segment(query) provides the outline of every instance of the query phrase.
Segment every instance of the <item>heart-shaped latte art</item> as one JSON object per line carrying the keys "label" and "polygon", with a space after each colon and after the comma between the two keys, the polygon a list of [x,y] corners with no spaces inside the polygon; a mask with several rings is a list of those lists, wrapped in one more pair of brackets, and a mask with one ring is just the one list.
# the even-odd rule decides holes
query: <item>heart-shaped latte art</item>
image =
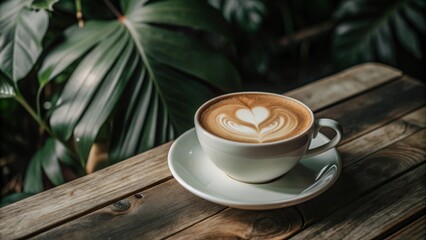
{"label": "heart-shaped latte art", "polygon": [[269,110],[261,106],[257,106],[253,108],[241,108],[235,111],[235,115],[226,113],[218,114],[217,119],[218,125],[222,127],[222,129],[231,133],[240,135],[241,137],[252,141],[261,142],[269,141],[291,131],[297,127],[297,117],[293,112],[278,108],[272,108]]}
{"label": "heart-shaped latte art", "polygon": [[269,111],[265,108],[260,106],[258,106],[251,109],[240,109],[236,111],[236,116],[241,120],[245,122],[250,123],[254,125],[258,128],[260,123],[261,123],[267,119],[269,115]]}
{"label": "heart-shaped latte art", "polygon": [[[231,97],[213,104],[206,109],[201,115],[200,120],[204,128],[210,132],[218,136],[223,138],[240,142],[258,143],[278,141],[299,134],[310,125],[310,115],[309,111],[299,104],[289,100],[272,96],[255,94],[245,94],[247,95]],[[301,119],[308,119],[302,121]]]}

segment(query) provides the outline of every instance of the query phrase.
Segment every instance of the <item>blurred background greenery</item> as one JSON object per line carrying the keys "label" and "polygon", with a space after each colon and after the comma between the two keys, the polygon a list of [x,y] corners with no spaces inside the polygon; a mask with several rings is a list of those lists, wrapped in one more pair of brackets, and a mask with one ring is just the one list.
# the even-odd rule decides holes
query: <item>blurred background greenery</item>
{"label": "blurred background greenery", "polygon": [[[156,146],[174,138],[190,127],[193,110],[205,100],[220,93],[239,90],[255,90],[281,93],[363,62],[380,62],[393,66],[418,79],[425,80],[425,67],[426,1],[420,0],[211,0],[200,1],[180,0],[123,1],[119,1],[29,0],[21,8],[30,11],[46,12],[46,17],[41,16],[39,29],[45,25],[47,34],[40,36],[41,46],[28,72],[19,79],[4,66],[9,56],[1,48],[0,101],[1,136],[0,142],[1,190],[2,204],[6,204],[76,178]],[[87,129],[83,144],[76,136],[78,124],[64,126],[52,122],[52,117],[59,108],[58,99],[71,94],[78,94],[78,88],[64,87],[80,71],[82,59],[95,53],[100,42],[83,44],[85,38],[109,38],[114,35],[102,35],[101,29],[105,26],[95,20],[118,21],[113,9],[128,15],[148,14],[152,33],[168,36],[164,30],[182,33],[174,40],[188,44],[178,44],[173,50],[162,44],[147,49],[148,53],[161,55],[161,48],[168,50],[168,66],[162,65],[146,56],[159,79],[160,85],[156,92],[146,85],[138,86],[133,75],[147,71],[146,61],[135,60],[134,74],[123,80],[124,73],[117,71],[114,76],[119,76],[123,85],[120,93],[106,95],[105,101],[111,98],[117,100],[99,124],[90,123],[82,124],[84,118],[95,122],[101,113],[93,114],[92,108],[103,106],[93,100],[82,114],[79,125],[97,130],[89,134]],[[0,47],[4,47],[10,39],[8,33],[17,22],[10,10],[11,1],[0,2]],[[150,14],[144,13],[142,3],[152,7],[159,3],[163,9],[175,9],[176,5],[204,13],[190,17],[176,10],[170,19],[153,7]],[[53,76],[49,67],[54,68],[58,62],[57,54],[63,58],[80,52]],[[207,66],[187,66],[182,65],[181,61],[193,57],[208,60]],[[177,104],[161,98],[161,94],[173,95]],[[30,108],[39,118],[38,122],[27,112]],[[78,33],[78,24],[84,24],[85,33]],[[79,21],[74,15],[81,9],[83,18]],[[181,85],[168,78],[178,79],[189,84]],[[189,56],[188,49],[197,52],[197,56]],[[116,60],[124,66],[132,66],[128,62]],[[191,107],[187,109],[180,104],[190,102]],[[226,78],[222,81],[213,79],[216,75]],[[138,110],[136,106],[146,104],[145,108]],[[192,38],[200,41],[196,43],[189,44]],[[178,116],[183,111],[189,118]],[[180,95],[169,89],[176,88]],[[53,138],[49,136],[48,131],[53,131]],[[117,37],[125,39],[126,33]],[[136,49],[128,49],[130,55]],[[228,60],[235,66],[236,70],[229,64]],[[205,67],[215,69],[213,73]],[[227,58],[220,57],[218,51]]]}
{"label": "blurred background greenery", "polygon": [[282,0],[263,1],[259,0],[209,0],[210,3],[220,9],[225,17],[231,24],[236,41],[238,65],[246,89],[257,89],[261,88],[268,91],[281,92],[307,83],[354,65],[365,62],[381,62],[398,68],[419,79],[425,80],[424,60],[426,23],[425,10],[426,1],[370,0],[314,0],[310,1]]}

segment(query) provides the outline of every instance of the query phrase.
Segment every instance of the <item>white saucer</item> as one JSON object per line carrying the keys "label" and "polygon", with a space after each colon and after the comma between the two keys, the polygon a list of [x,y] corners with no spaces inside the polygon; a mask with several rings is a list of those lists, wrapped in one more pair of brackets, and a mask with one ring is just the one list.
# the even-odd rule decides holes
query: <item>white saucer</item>
{"label": "white saucer", "polygon": [[[185,188],[194,194],[209,201],[236,208],[261,210],[279,208],[294,205],[308,200],[320,194],[330,187],[337,179],[342,169],[342,164],[337,150],[333,148],[326,152],[317,156],[303,159],[291,171],[274,181],[262,184],[250,184],[237,181],[229,177],[220,170],[207,158],[202,150],[195,133],[195,129],[191,129],[180,136],[173,144],[170,149],[168,156],[168,164],[171,171],[176,180]],[[312,142],[311,147],[321,145],[329,140],[323,135],[319,134]]]}

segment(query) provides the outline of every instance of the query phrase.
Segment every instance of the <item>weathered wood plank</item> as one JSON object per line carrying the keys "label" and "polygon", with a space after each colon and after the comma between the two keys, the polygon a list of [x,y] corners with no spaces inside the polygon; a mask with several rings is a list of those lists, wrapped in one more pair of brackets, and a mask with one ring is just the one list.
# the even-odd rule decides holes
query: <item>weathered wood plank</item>
{"label": "weathered wood plank", "polygon": [[417,239],[426,239],[426,216],[424,215],[418,219],[402,229],[401,229],[387,238],[385,239],[390,240],[396,240]]}
{"label": "weathered wood plank", "polygon": [[367,64],[358,65],[324,79],[320,81],[316,81],[307,85],[303,88],[299,88],[285,93],[285,95],[301,100],[314,111],[336,103],[345,99],[363,92],[372,88],[401,77],[402,73],[398,70],[382,64],[376,63],[365,63]]}
{"label": "weathered wood plank", "polygon": [[[338,208],[346,205],[366,192],[379,186],[390,179],[399,175],[408,169],[422,164],[425,160],[425,140],[424,135],[426,131],[422,131],[408,138],[394,144],[368,157],[361,160],[356,164],[344,169],[340,178],[333,187],[318,197],[304,204],[296,206],[302,211],[305,225],[327,215]],[[225,235],[230,238],[244,236],[238,229],[233,229],[233,235],[229,236],[229,232],[225,230],[233,227],[226,220],[231,219],[237,225],[249,217],[235,209],[229,208],[212,217],[190,227],[172,236],[172,239],[198,238],[198,234],[203,233],[199,239]],[[301,229],[290,228],[286,231],[277,233],[270,236],[264,236],[265,240],[270,237],[285,238],[295,233]],[[215,231],[209,231],[214,226]],[[243,211],[248,215],[252,213]]]}
{"label": "weathered wood plank", "polygon": [[[59,238],[63,239],[76,238],[87,238],[96,237],[103,238],[121,236],[125,235],[129,238],[138,237],[142,236],[151,238],[155,236],[162,238],[199,222],[200,218],[193,217],[192,213],[200,214],[203,219],[208,217],[205,212],[213,213],[226,208],[224,207],[218,209],[218,205],[195,201],[200,199],[194,195],[187,196],[188,192],[180,186],[174,180],[170,180],[167,184],[173,185],[173,188],[167,187],[170,185],[161,184],[147,190],[150,194],[143,192],[144,199],[148,199],[149,195],[156,200],[143,202],[143,207],[155,210],[159,218],[154,218],[138,205],[133,206],[133,197],[127,198],[132,204],[131,210],[124,212],[119,216],[111,215],[105,217],[105,212],[110,212],[110,206],[106,207],[93,213],[70,222],[51,230],[36,237],[46,239]],[[339,151],[344,158],[345,164],[349,162],[353,163],[383,148],[420,130],[426,125],[423,113],[426,111],[426,108],[421,108],[395,121],[340,147]],[[104,229],[112,228],[119,225],[121,230],[103,236]],[[164,221],[166,215],[169,222],[174,223],[170,226],[162,225]],[[295,217],[294,223],[290,223],[295,227],[301,220]],[[282,209],[282,214],[295,210]],[[159,225],[163,226],[160,228],[149,227]],[[284,232],[281,232],[280,237],[286,236]],[[244,236],[248,233],[242,233],[238,236]],[[180,208],[177,210],[170,210],[176,207]],[[174,214],[169,214],[169,211],[174,211]],[[145,222],[144,219],[149,219],[149,222]],[[357,152],[358,149],[362,153]]]}
{"label": "weathered wood plank", "polygon": [[125,195],[129,195],[140,190],[162,181],[166,178],[172,176],[167,166],[166,156],[171,143],[168,143],[159,147],[115,165],[89,175],[83,177],[2,208],[0,208],[0,239],[12,239],[25,237],[70,220],[88,212],[88,211],[108,205],[120,199]]}
{"label": "weathered wood plank", "polygon": [[355,162],[383,148],[409,136],[418,131],[426,127],[426,107],[422,107],[397,120],[370,132],[345,144],[341,145],[337,148],[344,162],[346,168]]}
{"label": "weathered wood plank", "polygon": [[[406,84],[406,80],[400,80],[376,90],[376,95],[369,92],[347,101],[335,107],[347,104],[349,105],[353,104],[356,105],[361,101],[367,102],[366,106],[363,108],[352,110],[353,109],[342,106],[337,119],[345,125],[345,121],[351,121],[354,119],[359,119],[359,122],[363,124],[364,128],[358,128],[358,125],[348,124],[346,130],[355,135],[358,133],[351,128],[357,128],[357,131],[367,132],[371,129],[373,129],[377,126],[379,126],[390,119],[393,119],[388,116],[398,116],[401,112],[405,112],[419,105],[423,104],[424,100],[415,98],[415,94],[419,94],[424,87],[416,82],[407,81],[410,86],[406,91],[399,94],[403,96],[398,98],[402,100],[393,108],[389,107],[387,108],[382,108],[380,113],[377,113],[376,117],[365,119],[364,117],[365,108],[371,105],[375,106],[384,105],[384,99],[386,99],[387,95],[398,94],[402,86]],[[321,112],[319,114],[327,115],[327,112],[334,114],[333,107],[332,109]],[[352,115],[347,114],[351,111]],[[392,111],[392,115],[388,113]],[[403,133],[404,129],[399,133]],[[375,148],[367,148],[370,150]]]}
{"label": "weathered wood plank", "polygon": [[197,197],[184,189],[173,179],[125,199],[99,210],[34,237],[34,239],[132,239],[136,238],[149,239],[160,239],[166,237],[171,233],[177,232],[181,230],[186,226],[200,221],[224,209],[225,207],[207,201]]}
{"label": "weathered wood plank", "polygon": [[426,126],[426,107],[424,107],[419,110],[420,111],[415,111],[417,112],[409,115],[411,116],[407,116],[406,121],[412,124],[423,127],[424,129]]}
{"label": "weathered wood plank", "polygon": [[352,203],[346,207],[304,230],[291,238],[295,240],[300,239],[311,239],[315,238],[324,239],[373,239],[387,232],[397,225],[415,215],[425,211],[426,191],[426,187],[423,180],[426,176],[426,167],[423,163],[423,165],[394,180],[387,184],[382,185],[377,189]]}
{"label": "weathered wood plank", "polygon": [[[148,187],[164,181],[171,177],[170,173],[167,167],[166,155],[171,143],[162,146],[110,167],[26,199],[0,209],[0,237],[6,236],[10,238],[19,238],[36,234],[91,212]],[[367,90],[372,86],[376,86],[400,76],[399,71],[385,67],[372,64],[359,66],[365,70],[357,71],[355,66],[351,71],[356,75],[357,87],[351,87],[355,91],[340,91],[337,98],[331,102],[331,98],[318,99],[311,96],[320,89],[324,93],[328,89],[314,84],[303,87],[289,94],[294,96],[303,101],[315,103],[314,109],[318,109]],[[350,70],[344,74],[335,76],[338,80],[333,80],[333,77],[327,78],[328,84],[354,81],[350,76]],[[305,90],[311,93],[306,96],[302,94]],[[361,72],[367,71],[367,75]],[[382,72],[376,74],[375,71]],[[376,83],[371,85],[371,81]],[[361,86],[366,83],[366,87]],[[334,92],[333,96],[338,93]],[[92,193],[96,190],[96,194]]]}
{"label": "weathered wood plank", "polygon": [[301,227],[302,223],[300,220],[300,216],[294,208],[286,208],[266,211],[251,211],[229,208],[224,211],[208,219],[208,225],[204,225],[200,228],[198,224],[193,228],[190,228],[170,237],[169,239],[180,239],[184,240],[189,239],[281,239]]}
{"label": "weathered wood plank", "polygon": [[[343,125],[344,133],[342,143],[350,141],[393,120],[402,116],[409,112],[422,106],[426,103],[426,99],[424,97],[426,93],[424,84],[405,77],[401,79],[383,86],[377,89],[358,96],[320,112],[314,115],[318,118],[326,117],[338,120]],[[330,137],[335,133],[326,128],[324,134]]]}
{"label": "weathered wood plank", "polygon": [[[249,211],[234,209],[227,209],[223,217],[215,218],[215,211],[227,208],[211,203],[200,204],[201,199],[193,195],[184,201],[177,199],[177,203],[170,197],[170,191],[162,194],[158,192],[158,188],[163,188],[162,184],[148,190],[153,190],[156,196],[152,197],[158,201],[149,203],[144,202],[145,208],[135,202],[133,197],[127,198],[131,205],[130,209],[119,215],[112,213],[111,206],[97,211],[36,236],[32,239],[132,239],[136,238],[151,239],[161,239],[199,222],[211,216],[216,222],[209,224],[209,228],[198,232],[189,238],[205,239],[213,232],[217,233],[214,238],[227,238],[236,237],[244,239],[259,238],[263,236],[272,239],[276,234],[279,239],[287,233],[291,233],[302,227],[302,219],[294,208],[266,211]],[[175,194],[186,194],[189,192],[184,189],[173,179],[166,183],[176,187]],[[235,218],[244,219],[235,224]],[[143,193],[145,199],[150,197]],[[238,232],[238,236],[233,235]],[[189,239],[186,235],[184,239]]]}
{"label": "weathered wood plank", "polygon": [[[387,181],[393,177],[413,167],[423,163],[426,159],[426,130],[423,130],[401,141],[395,143],[367,157],[344,169],[339,179],[334,186],[324,193],[316,198],[301,204],[297,206],[304,218],[305,225],[309,225],[318,220],[344,206],[371,189]],[[326,207],[318,208],[318,206],[328,206]]]}

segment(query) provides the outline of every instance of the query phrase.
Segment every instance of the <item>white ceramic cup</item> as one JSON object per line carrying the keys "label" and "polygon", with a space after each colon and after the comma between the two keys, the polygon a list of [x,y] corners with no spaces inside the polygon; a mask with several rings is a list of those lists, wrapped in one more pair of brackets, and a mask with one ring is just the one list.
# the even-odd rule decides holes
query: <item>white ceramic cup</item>
{"label": "white ceramic cup", "polygon": [[[239,92],[224,95],[211,99],[199,107],[195,115],[194,120],[197,137],[204,152],[211,161],[221,170],[229,176],[239,181],[251,183],[262,183],[270,181],[284,174],[290,170],[304,157],[308,157],[320,154],[334,147],[340,142],[343,132],[340,124],[332,119],[323,118],[315,120],[313,113],[306,105],[295,99],[281,95],[263,92]],[[241,95],[244,94],[266,94],[286,98],[299,103],[307,109],[311,115],[311,122],[308,128],[301,133],[293,137],[275,142],[261,143],[247,143],[228,140],[217,136],[209,132],[203,128],[199,121],[201,113],[214,102],[216,102],[233,95]],[[311,140],[316,137],[319,131],[322,127],[332,128],[336,133],[335,137],[327,143],[321,146],[308,150]]]}

